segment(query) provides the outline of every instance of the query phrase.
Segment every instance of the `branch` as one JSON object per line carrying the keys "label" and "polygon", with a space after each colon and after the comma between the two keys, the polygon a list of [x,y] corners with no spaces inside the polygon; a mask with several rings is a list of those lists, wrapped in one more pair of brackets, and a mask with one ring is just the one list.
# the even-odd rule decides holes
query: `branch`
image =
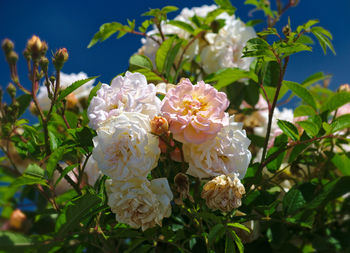
{"label": "branch", "polygon": [[289,143],[286,147],[277,151],[270,156],[263,162],[262,162],[260,166],[261,170],[263,168],[269,163],[278,157],[280,154],[293,147],[300,144],[305,144],[310,143],[317,140],[320,140],[328,138],[338,138],[339,136],[330,135],[326,135],[326,136],[319,137],[315,137],[308,140],[302,141],[297,141]]}

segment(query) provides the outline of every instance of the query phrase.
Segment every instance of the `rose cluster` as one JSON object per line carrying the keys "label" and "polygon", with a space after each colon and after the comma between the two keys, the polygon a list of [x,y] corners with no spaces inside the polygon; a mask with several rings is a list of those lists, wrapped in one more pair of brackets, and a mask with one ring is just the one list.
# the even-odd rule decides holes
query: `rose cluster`
{"label": "rose cluster", "polygon": [[[139,73],[126,72],[125,76],[118,76],[112,81],[111,85],[103,84],[91,101],[88,110],[88,116],[90,120],[90,127],[96,130],[97,135],[93,140],[94,144],[93,157],[102,173],[110,177],[107,183],[108,202],[118,221],[143,230],[162,224],[162,219],[171,215],[171,201],[173,197],[167,178],[154,178],[149,182],[148,177],[153,169],[157,167],[161,152],[167,152],[166,145],[183,144],[177,147],[179,156],[170,156],[175,160],[188,163],[187,174],[194,177],[203,178],[223,177],[229,183],[218,185],[220,194],[202,194],[211,208],[229,211],[239,206],[241,196],[244,192],[244,188],[238,179],[244,176],[252,155],[248,149],[250,142],[242,128],[242,123],[234,122],[234,118],[224,111],[230,106],[226,94],[201,81],[194,85],[187,79],[183,79],[175,86],[167,91],[162,101],[157,97],[157,89],[154,84],[148,84],[145,76]],[[218,178],[208,184],[217,184]],[[192,199],[185,191],[182,196],[188,196]]]}

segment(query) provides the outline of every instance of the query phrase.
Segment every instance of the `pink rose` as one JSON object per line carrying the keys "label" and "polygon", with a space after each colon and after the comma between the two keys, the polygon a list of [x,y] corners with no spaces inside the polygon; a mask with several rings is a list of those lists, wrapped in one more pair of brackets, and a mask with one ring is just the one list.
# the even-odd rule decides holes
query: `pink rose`
{"label": "pink rose", "polygon": [[175,139],[181,142],[199,144],[216,136],[223,126],[228,125],[228,115],[225,111],[229,105],[229,102],[225,93],[219,92],[209,84],[205,84],[202,80],[193,86],[189,79],[182,79],[176,87],[169,90],[163,100],[161,111],[163,115],[169,122],[169,128]]}

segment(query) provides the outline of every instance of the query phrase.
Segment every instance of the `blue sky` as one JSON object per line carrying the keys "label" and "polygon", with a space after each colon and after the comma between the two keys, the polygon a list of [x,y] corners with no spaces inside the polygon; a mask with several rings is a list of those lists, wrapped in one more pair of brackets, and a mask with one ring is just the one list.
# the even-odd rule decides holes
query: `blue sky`
{"label": "blue sky", "polygon": [[[63,72],[68,73],[84,71],[90,76],[101,75],[100,81],[108,83],[113,77],[127,69],[129,57],[141,46],[140,36],[134,35],[128,35],[119,40],[112,38],[90,49],[86,47],[93,35],[102,23],[116,21],[125,23],[127,19],[136,19],[136,23],[140,24],[144,18],[139,16],[150,8],[158,8],[167,5],[174,5],[180,8],[198,6],[205,4],[212,4],[214,1],[200,1],[196,0],[186,1],[175,0],[169,1],[160,0],[138,1],[93,1],[89,0],[81,1],[64,0],[58,1],[38,0],[34,1],[16,0],[0,0],[0,39],[9,38],[15,42],[17,53],[22,52],[28,39],[34,34],[39,36],[49,44],[49,50],[54,51],[61,47],[66,47],[70,54],[70,59],[64,67]],[[301,0],[297,7],[289,10],[278,24],[279,29],[286,24],[289,15],[294,28],[310,19],[317,19],[321,21],[320,25],[331,31],[334,37],[334,44],[337,55],[335,56],[329,51],[325,57],[319,45],[315,45],[314,52],[301,53],[292,57],[285,79],[300,82],[310,75],[317,72],[322,71],[328,74],[333,74],[331,88],[335,89],[341,84],[350,82],[349,74],[350,44],[350,0],[338,0],[330,4],[330,0]],[[0,62],[0,86],[5,87],[10,82],[8,68],[1,51]],[[247,14],[252,7],[243,5],[244,0],[230,0],[238,9],[236,14],[244,21],[251,19]],[[29,86],[24,59],[21,57],[19,63],[19,71],[22,82],[25,86]],[[263,17],[256,12],[252,15],[254,19]]]}

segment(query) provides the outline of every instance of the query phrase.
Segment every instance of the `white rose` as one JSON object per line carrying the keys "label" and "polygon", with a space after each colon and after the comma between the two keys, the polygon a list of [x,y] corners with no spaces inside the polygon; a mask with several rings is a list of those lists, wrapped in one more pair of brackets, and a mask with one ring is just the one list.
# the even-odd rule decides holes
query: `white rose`
{"label": "white rose", "polygon": [[137,112],[124,112],[116,117],[111,118],[102,124],[100,128],[97,129],[97,135],[93,140],[95,148],[94,148],[92,156],[96,161],[101,171],[113,179],[122,180],[126,180],[135,177],[146,177],[149,172],[156,166],[160,155],[159,142],[157,137],[150,133],[150,120],[148,116]]}
{"label": "white rose", "polygon": [[90,120],[89,126],[95,129],[97,129],[101,123],[113,116],[117,116],[124,112],[138,112],[147,115],[152,118],[158,114],[160,110],[160,100],[156,95],[156,89],[154,84],[148,84],[144,75],[137,73],[126,72],[125,77],[119,76],[113,80],[110,86],[106,84],[102,84],[101,88],[97,91],[97,95],[92,99],[88,109],[88,116]]}
{"label": "white rose", "polygon": [[119,222],[128,224],[133,228],[142,228],[143,231],[157,225],[162,226],[162,221],[164,217],[169,217],[171,214],[171,208],[170,201],[172,200],[173,196],[166,178],[153,179],[150,183],[147,179],[141,178],[133,178],[127,181],[106,180],[106,186],[108,197],[108,204],[111,208],[112,212],[116,214],[116,220]]}
{"label": "white rose", "polygon": [[253,28],[245,25],[241,20],[226,16],[225,21],[226,22],[224,27],[220,29],[218,33],[207,33],[205,37],[209,45],[203,48],[201,55],[201,63],[206,73],[212,73],[217,71],[223,68],[230,68],[234,67],[243,69],[248,70],[250,65],[254,59],[253,57],[242,58],[242,51],[245,46],[247,41],[252,38],[256,37],[256,34]]}
{"label": "white rose", "polygon": [[185,159],[189,164],[189,168],[186,174],[201,178],[206,177],[217,176],[222,174],[239,173],[239,177],[243,178],[245,174],[251,158],[251,153],[248,148],[250,144],[250,140],[247,138],[245,130],[242,130],[242,123],[234,122],[234,117],[231,115],[229,125],[222,128],[215,138],[209,140],[201,144],[184,144],[183,148]]}

